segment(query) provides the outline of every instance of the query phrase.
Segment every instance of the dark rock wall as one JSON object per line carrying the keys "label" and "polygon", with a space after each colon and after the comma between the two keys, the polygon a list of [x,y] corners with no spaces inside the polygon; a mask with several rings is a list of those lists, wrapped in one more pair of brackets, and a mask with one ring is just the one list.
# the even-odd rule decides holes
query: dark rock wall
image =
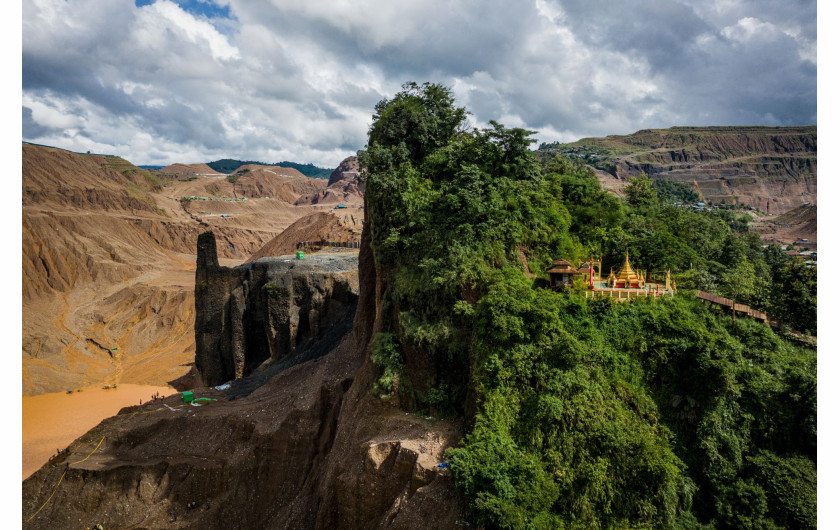
{"label": "dark rock wall", "polygon": [[347,330],[342,324],[352,322],[358,298],[358,256],[339,254],[319,256],[308,256],[302,260],[287,258],[264,258],[232,268],[218,266],[215,239],[210,231],[201,235],[198,242],[195,297],[196,309],[196,365],[204,385],[213,386],[247,375],[268,359],[278,361],[310,349],[319,341]]}

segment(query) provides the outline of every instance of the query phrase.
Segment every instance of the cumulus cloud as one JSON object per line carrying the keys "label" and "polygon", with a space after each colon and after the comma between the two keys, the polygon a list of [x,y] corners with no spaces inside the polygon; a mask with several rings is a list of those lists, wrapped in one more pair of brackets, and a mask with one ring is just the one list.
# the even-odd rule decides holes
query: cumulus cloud
{"label": "cumulus cloud", "polygon": [[702,3],[674,0],[608,2],[604,0],[464,1],[389,2],[384,0],[283,2],[276,0],[33,0],[23,4],[23,139],[82,151],[113,152],[141,164],[206,161],[226,157],[272,161],[288,159],[331,167],[364,145],[375,102],[393,95],[406,80],[442,82],[453,88],[459,103],[471,110],[473,125],[484,126],[491,120],[538,131],[540,141],[570,141],[586,136],[627,133],[652,126],[749,124],[788,125],[816,122],[816,1],[718,0]]}

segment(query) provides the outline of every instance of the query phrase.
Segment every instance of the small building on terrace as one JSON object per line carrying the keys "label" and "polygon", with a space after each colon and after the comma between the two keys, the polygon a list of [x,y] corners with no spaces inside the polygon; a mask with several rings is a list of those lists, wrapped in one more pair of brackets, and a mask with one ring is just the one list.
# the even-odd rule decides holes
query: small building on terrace
{"label": "small building on terrace", "polygon": [[576,277],[580,277],[586,279],[587,291],[587,297],[602,295],[608,296],[620,300],[626,300],[639,297],[658,297],[666,295],[672,296],[676,290],[676,285],[671,278],[669,269],[665,274],[664,283],[649,281],[641,271],[634,270],[629,261],[629,253],[625,253],[625,263],[616,275],[611,268],[609,276],[604,280],[601,276],[601,261],[597,260],[585,263],[576,268],[569,261],[562,259],[554,261],[547,270],[551,287],[555,289],[570,287]]}
{"label": "small building on terrace", "polygon": [[563,259],[553,260],[551,267],[545,269],[549,276],[550,285],[553,289],[557,289],[571,287],[575,278],[586,278],[589,274],[589,268],[579,267],[575,267],[567,260]]}

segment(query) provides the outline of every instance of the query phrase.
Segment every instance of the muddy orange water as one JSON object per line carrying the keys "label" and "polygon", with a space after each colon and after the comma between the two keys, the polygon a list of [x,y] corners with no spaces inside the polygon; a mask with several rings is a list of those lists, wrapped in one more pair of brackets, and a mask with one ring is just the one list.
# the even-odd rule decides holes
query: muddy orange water
{"label": "muddy orange water", "polygon": [[177,392],[169,387],[148,386],[129,384],[119,384],[118,388],[107,390],[95,387],[85,387],[82,392],[67,393],[50,393],[33,396],[23,396],[22,401],[22,417],[23,479],[25,479],[47,462],[57,449],[64,449],[73,441],[105,419],[116,414],[122,407],[139,404],[140,400],[148,401],[156,392],[163,396]]}

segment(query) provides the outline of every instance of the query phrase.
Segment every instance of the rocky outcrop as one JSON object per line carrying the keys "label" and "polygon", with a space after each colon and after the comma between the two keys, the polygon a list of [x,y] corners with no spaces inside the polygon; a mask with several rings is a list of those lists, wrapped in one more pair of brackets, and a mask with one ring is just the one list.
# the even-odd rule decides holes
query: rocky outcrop
{"label": "rocky outcrop", "polygon": [[[107,528],[454,528],[471,526],[464,518],[464,506],[454,490],[448,469],[441,467],[444,451],[458,441],[463,433],[460,422],[419,417],[403,412],[369,393],[376,374],[369,356],[371,336],[381,325],[385,276],[375,265],[366,222],[358,259],[360,288],[352,331],[330,353],[287,368],[254,388],[253,382],[263,371],[233,382],[230,390],[195,389],[196,396],[218,399],[198,408],[183,405],[178,395],[127,409],[88,432],[23,483],[22,509],[27,528],[78,528],[100,524]],[[217,265],[212,234],[201,235],[198,269],[207,285],[235,291],[233,275]],[[215,298],[220,304],[237,305],[229,295]],[[225,318],[215,320],[224,326]]]}
{"label": "rocky outcrop", "polygon": [[215,238],[211,231],[199,235],[198,244],[195,297],[196,309],[196,366],[205,385],[214,386],[247,375],[267,360],[276,361],[296,356],[304,360],[331,350],[350,329],[358,297],[358,257],[351,253],[308,256],[301,260],[285,257],[262,258],[234,268],[218,266]]}
{"label": "rocky outcrop", "polygon": [[326,190],[302,196],[297,200],[296,205],[319,204],[337,204],[342,203],[348,206],[362,206],[364,191],[364,187],[360,175],[360,169],[357,157],[353,156],[347,158],[332,172]]}
{"label": "rocky outcrop", "polygon": [[352,156],[343,160],[336,169],[332,172],[328,181],[328,187],[342,180],[351,180],[358,177],[360,170],[358,159],[356,156]]}

